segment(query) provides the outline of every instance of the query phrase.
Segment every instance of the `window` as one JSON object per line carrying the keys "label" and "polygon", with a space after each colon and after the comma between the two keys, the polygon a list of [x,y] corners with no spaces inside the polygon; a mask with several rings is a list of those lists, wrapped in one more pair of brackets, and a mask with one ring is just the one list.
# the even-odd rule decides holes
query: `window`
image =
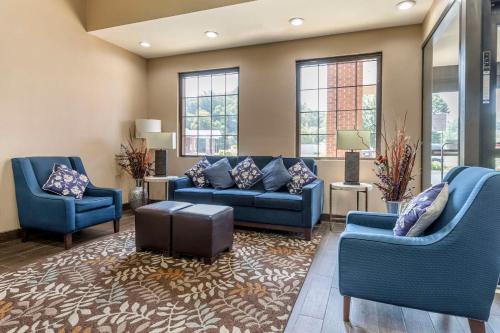
{"label": "window", "polygon": [[364,55],[304,61],[297,62],[297,96],[298,132],[297,139],[298,155],[302,157],[329,158],[343,158],[345,151],[336,148],[336,136],[337,130],[369,130],[371,134],[370,147],[360,153],[362,158],[374,158],[376,153],[380,106],[381,78],[381,54]]}
{"label": "window", "polygon": [[181,137],[182,156],[223,155],[238,155],[238,125],[239,103],[239,68],[226,69],[187,73],[180,73],[180,93],[181,101],[180,105]]}

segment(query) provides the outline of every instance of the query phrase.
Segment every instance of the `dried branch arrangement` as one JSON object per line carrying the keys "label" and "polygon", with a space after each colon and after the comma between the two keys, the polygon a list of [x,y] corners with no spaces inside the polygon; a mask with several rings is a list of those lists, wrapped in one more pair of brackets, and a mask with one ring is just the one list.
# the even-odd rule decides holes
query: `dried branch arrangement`
{"label": "dried branch arrangement", "polygon": [[411,143],[411,139],[406,133],[406,114],[402,126],[396,123],[395,130],[396,134],[392,140],[387,140],[387,133],[385,129],[385,122],[383,133],[381,134],[384,147],[385,148],[382,154],[378,155],[375,161],[375,175],[379,178],[379,182],[373,184],[382,192],[384,201],[402,201],[411,197],[411,191],[410,182],[415,178],[412,174],[415,161],[420,142],[419,140],[414,144]]}
{"label": "dried branch arrangement", "polygon": [[129,136],[127,144],[122,144],[120,150],[120,154],[116,155],[117,163],[124,171],[130,175],[135,179],[143,179],[144,177],[149,175],[152,170],[152,157],[145,143],[145,140],[140,140],[140,145],[135,145],[131,132],[129,132]]}

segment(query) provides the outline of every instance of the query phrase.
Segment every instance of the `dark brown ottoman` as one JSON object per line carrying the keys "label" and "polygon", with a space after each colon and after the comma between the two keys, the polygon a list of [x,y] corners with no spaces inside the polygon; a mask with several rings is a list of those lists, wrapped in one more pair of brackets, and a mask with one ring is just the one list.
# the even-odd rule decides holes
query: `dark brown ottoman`
{"label": "dark brown ottoman", "polygon": [[179,210],[190,206],[193,204],[182,202],[166,201],[155,203],[141,207],[136,210],[135,220],[136,238],[136,248],[138,252],[147,249],[166,251],[170,256],[171,254],[172,215]]}
{"label": "dark brown ottoman", "polygon": [[172,223],[172,256],[177,257],[184,255],[194,256],[203,258],[205,263],[213,263],[217,254],[223,251],[232,249],[234,224],[232,207],[213,205],[198,204],[185,208],[174,213]]}

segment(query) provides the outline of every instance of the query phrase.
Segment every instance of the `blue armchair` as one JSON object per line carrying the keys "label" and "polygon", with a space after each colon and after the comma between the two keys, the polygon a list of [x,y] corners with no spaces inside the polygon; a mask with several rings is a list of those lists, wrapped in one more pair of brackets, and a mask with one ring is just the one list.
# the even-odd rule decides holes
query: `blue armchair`
{"label": "blue armchair", "polygon": [[72,242],[72,234],[77,231],[90,226],[113,220],[115,233],[119,231],[119,221],[122,215],[122,194],[120,189],[112,189],[98,188],[90,182],[82,199],[78,200],[73,198],[48,193],[42,190],[43,185],[51,173],[54,163],[67,165],[80,173],[86,174],[82,161],[79,157],[29,157],[25,158],[16,158],[12,159],[17,205],[23,240],[26,240],[27,230],[34,229],[64,234],[65,249],[70,249]]}
{"label": "blue armchair", "polygon": [[472,333],[485,331],[484,321],[488,319],[500,273],[500,172],[478,167],[460,167],[450,171],[445,181],[449,182],[449,200],[442,214],[421,237],[394,237],[392,229],[398,216],[387,214],[355,212],[348,213],[346,231],[340,236],[338,257],[339,281],[339,291],[344,297],[344,320],[349,322],[350,297],[354,297],[401,306],[469,318]]}

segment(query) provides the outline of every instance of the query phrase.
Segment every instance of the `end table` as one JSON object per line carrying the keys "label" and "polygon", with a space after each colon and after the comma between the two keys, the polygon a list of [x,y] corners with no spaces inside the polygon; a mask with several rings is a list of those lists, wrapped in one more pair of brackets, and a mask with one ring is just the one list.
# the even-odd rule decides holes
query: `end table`
{"label": "end table", "polygon": [[169,200],[168,194],[169,188],[168,189],[169,184],[169,180],[173,180],[178,178],[180,177],[174,176],[148,176],[144,178],[144,182],[146,183],[148,200],[149,202],[150,190],[150,183],[164,183],[165,185],[165,200]]}
{"label": "end table", "polygon": [[[329,192],[330,196],[329,208],[330,208],[329,212],[329,216],[330,230],[332,230],[332,210],[333,195],[333,191],[337,190],[348,191],[355,191],[357,199],[357,210],[360,210],[360,193],[364,193],[365,197],[365,211],[368,211],[368,192],[373,189],[373,185],[368,183],[361,183],[358,185],[353,185],[345,184],[342,182],[334,182],[330,184],[330,188]],[[336,222],[333,222],[334,228]]]}

